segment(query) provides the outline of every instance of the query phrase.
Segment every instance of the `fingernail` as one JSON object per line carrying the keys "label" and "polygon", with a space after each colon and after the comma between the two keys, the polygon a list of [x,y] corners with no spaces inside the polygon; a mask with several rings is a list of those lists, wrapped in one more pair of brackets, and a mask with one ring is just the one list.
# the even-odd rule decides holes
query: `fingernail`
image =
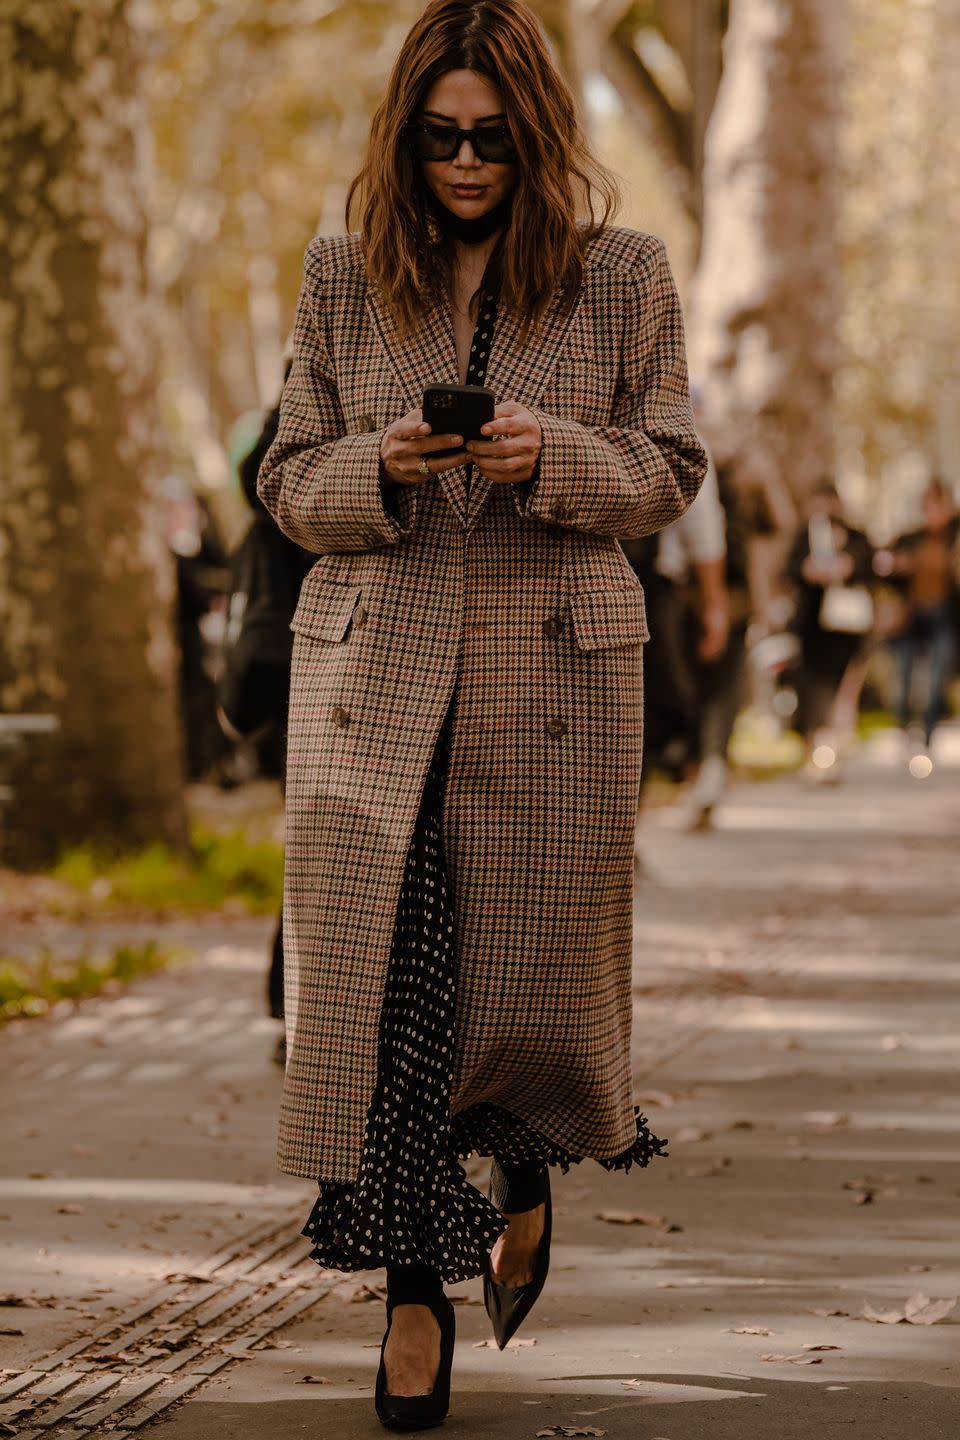
{"label": "fingernail", "polygon": [[461,436],[457,435],[453,435],[449,437],[451,444],[459,445],[463,443]]}

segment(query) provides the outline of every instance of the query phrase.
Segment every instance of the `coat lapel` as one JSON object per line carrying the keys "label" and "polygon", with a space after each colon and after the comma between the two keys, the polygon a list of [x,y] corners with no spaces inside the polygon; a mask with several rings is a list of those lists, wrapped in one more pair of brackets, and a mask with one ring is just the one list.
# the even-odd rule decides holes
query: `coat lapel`
{"label": "coat lapel", "polygon": [[[511,401],[531,407],[535,406],[550,379],[572,324],[582,304],[583,287],[571,308],[563,310],[563,293],[559,288],[543,320],[540,331],[521,343],[519,319],[503,311],[498,312],[485,383],[496,393],[498,401]],[[470,491],[466,525],[469,530],[476,522],[488,497],[492,483],[475,469]]]}
{"label": "coat lapel", "polygon": [[[424,386],[433,383],[458,383],[458,366],[452,325],[447,307],[439,302],[433,305],[414,334],[401,339],[389,311],[368,286],[366,298],[367,307],[409,409],[420,408]],[[438,478],[441,488],[461,523],[465,525],[467,516],[467,484],[465,466],[443,472]]]}

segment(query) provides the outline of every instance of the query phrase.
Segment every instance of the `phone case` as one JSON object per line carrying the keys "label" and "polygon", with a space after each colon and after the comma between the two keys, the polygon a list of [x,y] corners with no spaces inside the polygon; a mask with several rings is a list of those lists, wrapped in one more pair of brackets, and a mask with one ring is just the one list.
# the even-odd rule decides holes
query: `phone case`
{"label": "phone case", "polygon": [[[485,386],[431,385],[424,388],[422,405],[423,417],[435,434],[461,434],[465,440],[481,440],[480,427],[493,418],[496,401],[495,392]],[[456,449],[431,452],[434,457],[457,453]]]}

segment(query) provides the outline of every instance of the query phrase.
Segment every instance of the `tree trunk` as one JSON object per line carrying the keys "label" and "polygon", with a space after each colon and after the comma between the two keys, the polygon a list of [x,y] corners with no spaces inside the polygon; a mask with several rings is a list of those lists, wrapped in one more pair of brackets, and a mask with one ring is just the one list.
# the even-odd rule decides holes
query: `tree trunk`
{"label": "tree trunk", "polygon": [[724,69],[706,144],[704,180],[704,234],[692,305],[691,356],[693,376],[703,386],[705,434],[741,494],[761,491],[782,523],[790,523],[797,508],[822,479],[833,479],[835,456],[834,378],[837,363],[838,265],[836,210],[840,52],[844,41],[843,0],[733,0],[724,48]]}
{"label": "tree trunk", "polygon": [[170,629],[173,582],[162,509],[157,393],[157,318],[146,279],[145,133],[140,101],[138,56],[128,0],[48,0],[48,4],[4,7],[0,21],[0,47],[6,79],[0,109],[3,139],[0,187],[0,230],[7,260],[0,271],[0,522],[0,711],[53,716],[55,732],[31,736],[3,762],[9,788],[0,803],[0,857],[16,866],[44,863],[66,845],[84,841],[113,849],[152,840],[183,843],[185,832],[176,694],[177,656]]}

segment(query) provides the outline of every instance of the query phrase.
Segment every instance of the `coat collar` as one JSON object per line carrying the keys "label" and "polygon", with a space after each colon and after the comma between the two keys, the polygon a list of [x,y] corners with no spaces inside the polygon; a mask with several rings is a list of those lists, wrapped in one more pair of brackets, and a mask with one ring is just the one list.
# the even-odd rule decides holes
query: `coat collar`
{"label": "coat collar", "polygon": [[[499,311],[486,374],[486,384],[500,399],[535,407],[550,378],[571,325],[582,302],[582,290],[573,306],[564,311],[562,292],[557,291],[538,332],[521,344],[519,319],[503,310]],[[434,303],[413,335],[401,339],[390,312],[368,285],[366,304],[409,409],[420,407],[423,387],[429,383],[459,383],[454,333],[449,308],[445,303]],[[474,469],[468,499],[466,468],[460,466],[439,476],[440,486],[463,527],[469,530],[475,524],[490,493],[490,482]]]}

